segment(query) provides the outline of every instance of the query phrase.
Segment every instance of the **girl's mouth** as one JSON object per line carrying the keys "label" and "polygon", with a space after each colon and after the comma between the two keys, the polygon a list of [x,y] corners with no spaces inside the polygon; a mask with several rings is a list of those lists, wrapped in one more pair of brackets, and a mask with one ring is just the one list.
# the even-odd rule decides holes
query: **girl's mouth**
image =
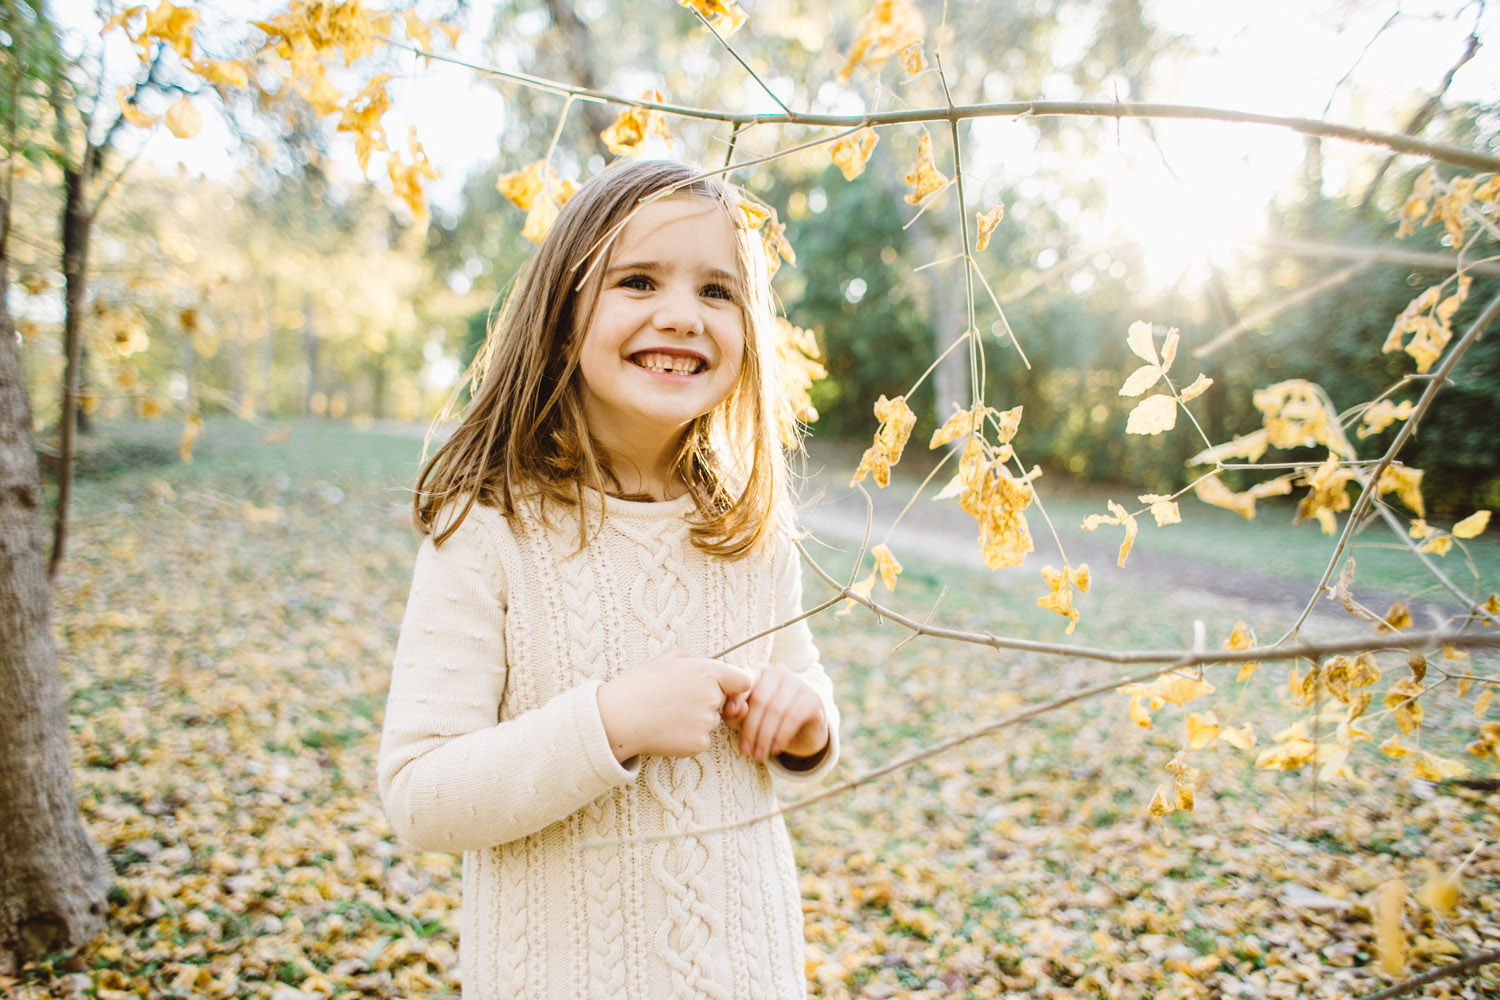
{"label": "girl's mouth", "polygon": [[629,360],[636,365],[650,371],[657,373],[684,374],[695,374],[705,366],[703,359],[690,355],[680,355],[657,351],[647,351],[632,355]]}

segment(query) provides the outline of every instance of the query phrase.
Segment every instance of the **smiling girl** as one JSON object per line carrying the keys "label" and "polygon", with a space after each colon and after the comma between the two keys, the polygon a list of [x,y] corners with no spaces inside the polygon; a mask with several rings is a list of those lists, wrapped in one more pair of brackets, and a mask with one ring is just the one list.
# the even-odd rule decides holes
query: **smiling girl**
{"label": "smiling girl", "polygon": [[464,851],[462,955],[464,995],[470,998],[781,998],[805,996],[801,904],[789,840],[775,809],[772,778],[814,781],[832,769],[838,754],[837,713],[806,624],[799,622],[714,659],[711,654],[801,614],[801,578],[790,537],[785,465],[777,429],[790,423],[777,362],[765,251],[733,188],[676,163],[625,161],[607,169],[573,196],[521,276],[489,338],[481,383],[458,429],[424,467],[417,483],[415,518],[424,535],[395,659],[379,761],[381,799],[398,835],[424,849]]}

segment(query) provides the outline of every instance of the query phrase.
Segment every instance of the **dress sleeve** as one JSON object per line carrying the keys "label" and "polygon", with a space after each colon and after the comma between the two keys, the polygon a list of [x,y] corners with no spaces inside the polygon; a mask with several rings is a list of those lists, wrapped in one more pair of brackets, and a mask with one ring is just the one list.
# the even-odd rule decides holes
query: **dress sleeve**
{"label": "dress sleeve", "polygon": [[[836,764],[839,753],[839,713],[833,697],[832,684],[822,666],[807,620],[802,620],[773,634],[770,660],[788,667],[813,687],[822,700],[829,733],[829,742],[823,754],[811,761],[803,760],[804,768],[788,767],[788,755],[777,755],[768,762],[769,769],[780,778],[793,783],[813,783],[831,771]],[[801,562],[797,550],[789,539],[784,539],[778,550],[774,566],[774,618],[777,623],[803,614]]]}
{"label": "dress sleeve", "polygon": [[504,722],[497,722],[506,687],[505,614],[506,581],[494,533],[509,530],[499,512],[475,506],[458,530],[439,547],[426,537],[417,556],[410,594],[397,645],[378,761],[378,783],[384,809],[398,836],[424,849],[454,851],[479,849],[523,837],[561,819],[610,790],[635,780],[639,764],[626,769],[613,756],[597,705],[597,679],[563,692],[545,705]]}

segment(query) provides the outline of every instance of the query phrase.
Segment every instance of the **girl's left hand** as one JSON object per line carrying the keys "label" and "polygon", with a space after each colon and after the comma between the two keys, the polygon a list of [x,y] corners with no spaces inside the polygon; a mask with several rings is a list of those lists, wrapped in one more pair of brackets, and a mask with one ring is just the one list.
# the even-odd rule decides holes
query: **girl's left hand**
{"label": "girl's left hand", "polygon": [[828,744],[829,734],[821,700],[815,691],[793,671],[778,663],[769,663],[762,670],[749,693],[730,696],[722,711],[724,722],[740,733],[739,748],[741,752],[763,763],[774,755],[783,753],[799,757],[808,757],[818,754]]}

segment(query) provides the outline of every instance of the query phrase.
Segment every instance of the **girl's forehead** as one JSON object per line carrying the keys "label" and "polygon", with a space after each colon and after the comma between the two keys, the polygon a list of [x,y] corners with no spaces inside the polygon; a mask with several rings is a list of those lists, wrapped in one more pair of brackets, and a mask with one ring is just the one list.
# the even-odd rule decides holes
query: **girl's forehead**
{"label": "girl's forehead", "polygon": [[613,242],[610,255],[612,262],[645,250],[679,253],[706,251],[721,256],[724,263],[737,261],[737,244],[734,227],[722,203],[715,199],[696,195],[673,195],[642,206],[633,213]]}

